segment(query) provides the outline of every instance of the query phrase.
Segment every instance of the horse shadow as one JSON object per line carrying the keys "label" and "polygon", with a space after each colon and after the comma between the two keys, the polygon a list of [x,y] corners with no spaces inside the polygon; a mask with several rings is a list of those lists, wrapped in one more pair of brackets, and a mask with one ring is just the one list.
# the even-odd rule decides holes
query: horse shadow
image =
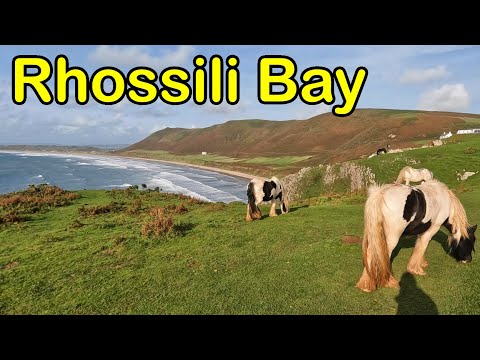
{"label": "horse shadow", "polygon": [[[401,237],[399,242],[393,251],[392,250],[391,263],[393,261],[400,251],[401,249],[412,248],[415,246],[416,241],[417,237],[415,236],[404,236],[406,237]],[[439,231],[432,237],[431,241],[435,241],[441,245],[445,253],[449,255],[450,257],[454,258],[450,250],[450,247],[448,243],[448,237],[443,231]]]}
{"label": "horse shadow", "polygon": [[406,271],[402,276],[399,282],[400,287],[400,291],[395,300],[398,304],[396,315],[439,315],[438,309],[434,301],[421,289],[417,285],[415,277]]}
{"label": "horse shadow", "polygon": [[[290,213],[294,212],[302,208],[305,208],[310,206],[306,204],[304,205],[294,207],[290,207],[289,212]],[[267,213],[262,213],[262,215],[261,219],[264,219],[269,217],[269,212],[265,212]],[[276,212],[277,216],[280,215],[282,215],[281,210],[282,209],[276,208]]]}

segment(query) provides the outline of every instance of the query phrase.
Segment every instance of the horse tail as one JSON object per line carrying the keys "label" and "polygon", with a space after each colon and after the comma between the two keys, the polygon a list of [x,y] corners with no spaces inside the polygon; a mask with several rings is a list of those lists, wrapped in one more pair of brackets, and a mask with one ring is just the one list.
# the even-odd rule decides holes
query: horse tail
{"label": "horse tail", "polygon": [[395,182],[395,184],[399,184],[403,182],[404,180],[405,173],[407,168],[405,167],[403,168],[402,168]]}
{"label": "horse tail", "polygon": [[[369,196],[365,204],[364,219],[364,229],[362,249],[363,251],[363,262],[368,275],[377,288],[383,286],[389,281],[391,274],[391,268],[384,227],[384,216],[382,211],[383,195],[382,187],[375,185],[368,188]],[[370,262],[367,260],[370,255]]]}
{"label": "horse tail", "polygon": [[249,209],[250,214],[254,213],[256,210],[256,206],[255,202],[256,202],[254,191],[254,184],[255,183],[251,182],[248,184],[247,191],[248,204],[250,211]]}
{"label": "horse tail", "polygon": [[255,188],[255,179],[249,182],[247,189],[247,195],[248,201],[247,208],[246,221],[251,221],[257,219],[261,219],[262,215],[260,209],[257,205],[256,203]]}
{"label": "horse tail", "polygon": [[282,186],[282,207],[284,212],[287,213],[289,212],[289,198],[288,193],[285,188],[286,187]]}
{"label": "horse tail", "polygon": [[463,237],[468,237],[468,231],[469,223],[467,217],[466,212],[463,206],[460,201],[450,189],[444,185],[448,193],[451,200],[451,205],[449,217],[450,223],[452,224],[452,228],[451,233],[454,234],[459,233]]}
{"label": "horse tail", "polygon": [[287,190],[276,176],[272,176],[270,180],[274,182],[275,182],[278,187],[277,192],[282,192],[281,204],[283,213],[287,213],[289,210],[289,202]]}

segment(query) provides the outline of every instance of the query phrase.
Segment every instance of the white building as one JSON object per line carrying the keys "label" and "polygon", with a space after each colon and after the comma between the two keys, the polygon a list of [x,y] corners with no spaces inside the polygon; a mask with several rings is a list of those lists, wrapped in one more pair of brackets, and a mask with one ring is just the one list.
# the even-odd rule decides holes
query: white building
{"label": "white building", "polygon": [[441,134],[439,138],[440,139],[445,139],[450,137],[453,136],[451,132],[445,133],[447,132],[443,132],[442,136]]}
{"label": "white building", "polygon": [[458,129],[457,134],[480,134],[480,129],[468,129],[464,130],[459,130]]}
{"label": "white building", "polygon": [[207,155],[207,153],[208,152],[204,151],[203,150],[202,155]]}

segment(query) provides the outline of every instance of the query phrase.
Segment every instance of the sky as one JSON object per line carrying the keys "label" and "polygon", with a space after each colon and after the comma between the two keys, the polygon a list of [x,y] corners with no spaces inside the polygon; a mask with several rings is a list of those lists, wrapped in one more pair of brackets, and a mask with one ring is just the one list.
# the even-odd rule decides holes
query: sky
{"label": "sky", "polygon": [[[335,103],[329,105],[323,104],[311,105],[303,103],[299,98],[288,104],[261,104],[257,95],[258,58],[265,55],[289,56],[297,65],[297,78],[308,67],[323,67],[332,71],[338,66],[344,67],[351,82],[357,68],[364,67],[368,70],[368,76],[355,109],[366,108],[421,110],[439,110],[480,114],[480,45],[300,45],[181,45],[177,46],[167,45],[30,45],[0,45],[0,144],[121,145],[131,144],[143,139],[154,132],[168,127],[193,128],[203,128],[233,120],[254,119],[277,120],[303,120],[325,112],[331,112],[334,105],[340,105],[343,100],[334,84]],[[66,105],[51,104],[43,105],[31,88],[27,88],[27,99],[23,105],[14,104],[12,97],[12,62],[15,57],[21,55],[43,56],[53,63],[57,55],[67,55],[70,67],[82,67],[91,77],[98,68],[109,66],[114,67],[126,74],[135,67],[149,67],[159,74],[167,67],[182,67],[193,74],[193,60],[196,55],[204,55],[208,61],[216,53],[225,59],[232,54],[239,58],[240,98],[236,106],[224,102],[217,106],[208,102],[199,106],[191,100],[181,105],[169,105],[160,99],[148,105],[136,105],[125,98],[117,104],[111,105],[100,104],[90,97],[88,104],[78,105],[74,97],[74,81],[70,81],[70,97]],[[49,87],[54,93],[53,80],[49,80]],[[106,92],[111,84],[107,80],[105,84]]]}

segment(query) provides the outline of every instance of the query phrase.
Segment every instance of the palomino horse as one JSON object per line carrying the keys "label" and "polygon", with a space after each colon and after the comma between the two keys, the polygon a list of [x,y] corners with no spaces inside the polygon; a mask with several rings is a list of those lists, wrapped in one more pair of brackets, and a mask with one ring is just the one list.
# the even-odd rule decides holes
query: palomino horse
{"label": "palomino horse", "polygon": [[400,184],[405,181],[406,185],[409,185],[410,182],[418,182],[425,181],[433,179],[433,173],[429,170],[424,168],[418,169],[413,168],[409,166],[404,166],[406,167],[402,168],[395,182],[396,184]]}
{"label": "palomino horse", "polygon": [[286,191],[277,177],[273,177],[268,180],[264,180],[256,178],[250,181],[247,188],[247,196],[248,200],[247,209],[246,221],[251,221],[257,219],[261,219],[262,215],[258,205],[264,202],[270,202],[271,206],[269,216],[277,216],[276,211],[276,204],[280,204],[281,212],[283,214],[289,211],[288,199]]}
{"label": "palomino horse", "polygon": [[451,252],[457,261],[470,262],[474,248],[476,225],[470,226],[463,206],[459,200],[447,186],[436,179],[426,181],[417,187],[412,187],[402,184],[386,184],[382,186],[374,185],[369,188],[369,195],[365,204],[364,215],[363,256],[364,270],[356,286],[367,293],[379,287],[398,287],[398,283],[392,273],[391,260],[391,254],[402,236],[417,235],[417,241],[407,266],[407,271],[412,274],[425,275],[425,269],[428,265],[424,255],[430,240],[438,231],[442,225],[451,233],[448,239]]}

